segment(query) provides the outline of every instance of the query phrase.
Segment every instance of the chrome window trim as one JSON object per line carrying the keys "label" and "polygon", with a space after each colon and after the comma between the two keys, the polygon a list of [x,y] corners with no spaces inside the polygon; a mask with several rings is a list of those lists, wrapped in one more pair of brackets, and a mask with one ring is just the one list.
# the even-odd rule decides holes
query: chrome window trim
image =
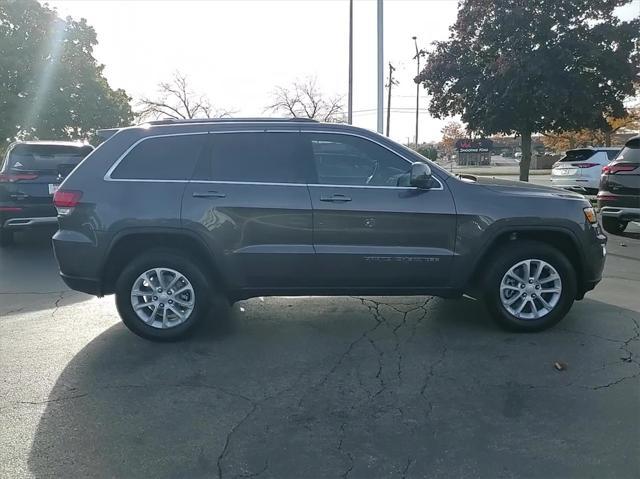
{"label": "chrome window trim", "polygon": [[133,181],[150,182],[186,182],[189,180],[154,179],[114,178],[110,178],[113,172],[130,152],[138,145],[143,142],[150,139],[168,137],[208,134],[205,132],[188,132],[186,133],[176,133],[152,135],[141,138],[135,142],[123,152],[105,174],[103,179],[106,181],[122,181],[129,182]]}
{"label": "chrome window trim", "polygon": [[[329,131],[317,130],[302,128],[300,133],[307,133],[331,135],[341,135],[357,137],[367,140],[384,148],[401,159],[409,163],[411,166],[414,162],[380,142],[361,134],[350,132]],[[314,184],[309,184],[309,186],[347,187],[370,188],[399,189],[417,189],[417,187],[387,186],[350,185],[325,185],[318,183]],[[429,191],[440,191],[444,190],[443,183],[437,175],[431,175],[438,182],[439,186],[438,188],[430,188]]]}
{"label": "chrome window trim", "polygon": [[[386,149],[411,165],[412,161],[378,141],[357,133],[301,129],[283,129],[262,128],[258,129],[221,130],[198,132],[175,133],[152,135],[141,138],[127,148],[107,171],[104,177],[104,181],[121,182],[171,183],[189,183],[251,185],[290,186],[311,186],[339,188],[384,189],[414,190],[418,187],[404,186],[348,185],[312,183],[285,183],[263,182],[226,181],[208,180],[193,180],[159,179],[111,178],[111,175],[128,154],[139,144],[149,139],[166,137],[196,135],[235,133],[305,133],[343,135],[356,137],[369,141]],[[444,191],[443,183],[437,175],[431,176],[438,182],[439,186],[425,191]]]}

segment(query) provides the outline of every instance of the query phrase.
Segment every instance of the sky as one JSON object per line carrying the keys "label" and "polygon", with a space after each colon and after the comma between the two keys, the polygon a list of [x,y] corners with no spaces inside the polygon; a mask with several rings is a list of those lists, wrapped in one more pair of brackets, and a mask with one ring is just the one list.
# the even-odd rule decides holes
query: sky
{"label": "sky", "polygon": [[[348,0],[58,0],[46,2],[63,16],[86,19],[96,30],[99,42],[94,53],[99,62],[105,64],[105,75],[112,87],[125,89],[134,99],[155,94],[158,82],[170,80],[176,70],[186,75],[194,89],[207,95],[215,107],[235,111],[237,116],[268,116],[264,109],[270,102],[274,88],[311,77],[316,78],[321,91],[327,95],[343,95],[346,109],[348,74]],[[405,143],[414,141],[415,124],[416,66],[413,36],[418,36],[418,48],[428,47],[433,41],[447,39],[449,26],[456,20],[457,0],[384,0],[384,53],[385,75],[390,61],[396,69],[394,75],[399,84],[393,87],[390,132],[391,138]],[[354,125],[376,129],[377,54],[376,45],[376,0],[355,0],[354,5]],[[428,99],[421,88],[419,142],[438,141],[445,121],[432,118],[427,111]],[[640,14],[640,0],[635,0],[620,15],[629,18]]]}

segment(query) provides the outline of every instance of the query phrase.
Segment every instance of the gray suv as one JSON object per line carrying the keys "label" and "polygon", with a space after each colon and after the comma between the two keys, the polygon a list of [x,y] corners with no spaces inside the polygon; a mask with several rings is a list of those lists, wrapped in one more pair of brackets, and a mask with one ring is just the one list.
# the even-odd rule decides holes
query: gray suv
{"label": "gray suv", "polygon": [[538,331],[557,323],[577,300],[599,283],[604,265],[606,238],[588,201],[579,194],[530,184],[471,176],[454,176],[409,149],[372,132],[346,125],[322,124],[314,121],[265,119],[159,121],[119,130],[85,159],[62,184],[54,197],[60,227],[52,240],[62,277],[71,288],[100,296],[115,293],[118,311],[127,327],[140,336],[156,340],[173,340],[185,335],[207,316],[212,296],[218,293],[233,301],[259,296],[280,295],[431,295],[456,298],[465,293],[483,300],[500,325],[519,331]]}

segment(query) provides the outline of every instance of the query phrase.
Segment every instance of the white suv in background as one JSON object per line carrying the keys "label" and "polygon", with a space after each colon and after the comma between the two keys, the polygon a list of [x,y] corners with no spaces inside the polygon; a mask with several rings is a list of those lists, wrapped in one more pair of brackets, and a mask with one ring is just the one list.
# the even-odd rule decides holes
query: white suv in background
{"label": "white suv in background", "polygon": [[614,159],[621,149],[608,147],[598,148],[589,147],[587,148],[574,149],[566,151],[566,155],[553,165],[551,179],[552,185],[558,187],[568,189],[589,195],[596,195],[598,191],[602,168]]}

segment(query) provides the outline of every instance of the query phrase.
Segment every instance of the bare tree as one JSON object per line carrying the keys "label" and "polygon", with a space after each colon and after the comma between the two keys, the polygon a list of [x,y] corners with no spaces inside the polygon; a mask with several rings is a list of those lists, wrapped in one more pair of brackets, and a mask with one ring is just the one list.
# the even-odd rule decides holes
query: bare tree
{"label": "bare tree", "polygon": [[138,102],[141,109],[138,113],[139,119],[158,119],[163,118],[180,119],[230,117],[234,112],[229,110],[214,108],[206,95],[197,93],[192,90],[185,75],[176,70],[171,81],[158,83],[158,96],[154,99],[145,97]]}
{"label": "bare tree", "polygon": [[272,96],[272,103],[265,108],[265,111],[282,114],[295,118],[307,118],[316,119],[325,122],[341,122],[345,120],[344,111],[343,100],[342,96],[334,96],[328,97],[323,95],[319,89],[315,78],[307,78],[306,80],[293,82],[291,86],[287,87],[277,86],[274,90]]}

